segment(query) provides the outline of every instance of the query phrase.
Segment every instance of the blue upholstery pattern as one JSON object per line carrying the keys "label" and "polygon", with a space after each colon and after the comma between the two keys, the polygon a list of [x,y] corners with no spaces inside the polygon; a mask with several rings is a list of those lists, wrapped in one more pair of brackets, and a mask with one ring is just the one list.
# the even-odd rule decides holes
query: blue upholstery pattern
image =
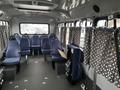
{"label": "blue upholstery pattern", "polygon": [[38,35],[34,35],[31,39],[31,48],[35,48],[36,49],[40,48],[40,40]]}
{"label": "blue upholstery pattern", "polygon": [[20,43],[20,49],[21,55],[26,55],[30,54],[30,42],[28,37],[24,36],[22,36]]}
{"label": "blue upholstery pattern", "polygon": [[19,34],[17,33],[14,34],[14,35],[19,45],[20,45],[20,42],[21,38]]}
{"label": "blue upholstery pattern", "polygon": [[56,62],[65,62],[66,60],[60,56],[59,51],[58,53],[58,49],[63,50],[62,46],[56,35],[53,33],[52,32],[49,36],[49,40],[51,53],[50,53],[52,57],[52,60]]}
{"label": "blue upholstery pattern", "polygon": [[43,54],[49,54],[50,52],[50,48],[49,41],[48,37],[43,36],[41,39],[41,50]]}
{"label": "blue upholstery pattern", "polygon": [[3,62],[4,65],[10,65],[19,64],[20,62],[20,57],[19,50],[19,46],[16,40],[12,40],[8,42],[8,46],[7,47],[5,60]]}
{"label": "blue upholstery pattern", "polygon": [[19,64],[20,60],[20,57],[14,57],[10,58],[7,58],[3,61],[4,65],[14,65]]}

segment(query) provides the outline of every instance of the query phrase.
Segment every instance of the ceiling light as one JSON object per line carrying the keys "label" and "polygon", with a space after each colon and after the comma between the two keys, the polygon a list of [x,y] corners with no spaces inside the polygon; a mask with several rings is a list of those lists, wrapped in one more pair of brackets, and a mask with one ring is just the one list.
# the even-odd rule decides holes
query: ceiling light
{"label": "ceiling light", "polygon": [[49,13],[49,11],[44,11],[38,10],[34,10],[22,9],[16,9],[16,10],[24,12],[36,12],[45,13]]}
{"label": "ceiling light", "polygon": [[40,10],[50,10],[52,8],[48,6],[43,6],[31,5],[19,4],[15,4],[14,3],[15,7],[20,8],[27,9]]}

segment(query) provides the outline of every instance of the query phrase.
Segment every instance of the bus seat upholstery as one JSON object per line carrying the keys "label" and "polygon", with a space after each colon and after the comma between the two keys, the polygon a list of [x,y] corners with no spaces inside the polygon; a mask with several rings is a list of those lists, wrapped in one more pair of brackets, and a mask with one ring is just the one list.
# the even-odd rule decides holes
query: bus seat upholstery
{"label": "bus seat upholstery", "polygon": [[20,67],[20,59],[19,48],[18,44],[16,40],[12,40],[8,42],[7,50],[6,51],[6,55],[4,56],[6,56],[3,62],[1,63],[6,66],[9,65],[17,65],[17,71],[21,70],[20,69],[19,65]]}
{"label": "bus seat upholstery", "polygon": [[31,48],[34,49],[39,49],[40,47],[40,40],[38,35],[33,35],[33,37],[31,39]]}
{"label": "bus seat upholstery", "polygon": [[50,49],[49,38],[44,36],[41,38],[41,50],[43,54],[50,54]]}
{"label": "bus seat upholstery", "polygon": [[20,51],[21,55],[29,55],[30,53],[30,42],[28,38],[29,37],[27,37],[23,35],[20,42]]}
{"label": "bus seat upholstery", "polygon": [[15,33],[14,36],[19,45],[20,45],[20,42],[21,38],[19,34],[17,33]]}

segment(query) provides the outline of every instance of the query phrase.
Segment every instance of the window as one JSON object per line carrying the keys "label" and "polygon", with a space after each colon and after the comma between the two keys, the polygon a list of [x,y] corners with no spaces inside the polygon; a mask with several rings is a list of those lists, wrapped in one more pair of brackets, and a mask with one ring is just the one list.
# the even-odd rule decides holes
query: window
{"label": "window", "polygon": [[114,20],[109,20],[108,23],[108,28],[110,28],[114,27]]}
{"label": "window", "polygon": [[120,19],[118,19],[116,20],[117,26],[118,27],[120,27]]}
{"label": "window", "polygon": [[70,31],[69,27],[67,27],[66,36],[66,46],[69,42],[69,37]]}
{"label": "window", "polygon": [[86,25],[87,23],[85,19],[81,24],[81,28],[80,39],[80,45],[78,45],[82,48],[84,48],[84,44],[85,36]]}
{"label": "window", "polygon": [[20,33],[23,34],[48,34],[49,32],[49,25],[47,24],[33,24],[23,23],[21,24],[20,25]]}
{"label": "window", "polygon": [[87,21],[87,27],[92,27],[92,21]]}
{"label": "window", "polygon": [[80,27],[80,21],[77,21],[76,23],[76,27]]}
{"label": "window", "polygon": [[84,27],[81,28],[80,41],[80,47],[83,48],[84,48],[84,44],[85,36],[85,32],[86,28]]}
{"label": "window", "polygon": [[82,0],[81,3],[81,4],[85,4],[86,0]]}
{"label": "window", "polygon": [[86,27],[86,21],[84,21],[81,23],[81,27]]}
{"label": "window", "polygon": [[97,23],[97,27],[105,27],[106,26],[106,22],[108,21],[104,20],[99,20]]}

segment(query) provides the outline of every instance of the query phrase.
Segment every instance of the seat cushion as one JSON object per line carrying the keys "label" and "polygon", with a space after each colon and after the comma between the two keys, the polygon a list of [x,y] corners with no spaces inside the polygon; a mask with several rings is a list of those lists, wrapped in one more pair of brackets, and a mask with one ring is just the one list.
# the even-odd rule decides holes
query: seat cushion
{"label": "seat cushion", "polygon": [[15,57],[11,58],[5,58],[5,60],[3,62],[4,65],[15,65],[20,63],[20,57]]}
{"label": "seat cushion", "polygon": [[30,54],[30,50],[24,50],[26,51],[21,51],[20,54],[23,55],[29,55]]}
{"label": "seat cushion", "polygon": [[41,46],[39,45],[31,45],[31,48],[39,48]]}
{"label": "seat cushion", "polygon": [[45,54],[50,54],[50,49],[41,49],[42,53]]}
{"label": "seat cushion", "polygon": [[56,62],[66,62],[67,60],[66,59],[59,56],[52,56],[52,60]]}

